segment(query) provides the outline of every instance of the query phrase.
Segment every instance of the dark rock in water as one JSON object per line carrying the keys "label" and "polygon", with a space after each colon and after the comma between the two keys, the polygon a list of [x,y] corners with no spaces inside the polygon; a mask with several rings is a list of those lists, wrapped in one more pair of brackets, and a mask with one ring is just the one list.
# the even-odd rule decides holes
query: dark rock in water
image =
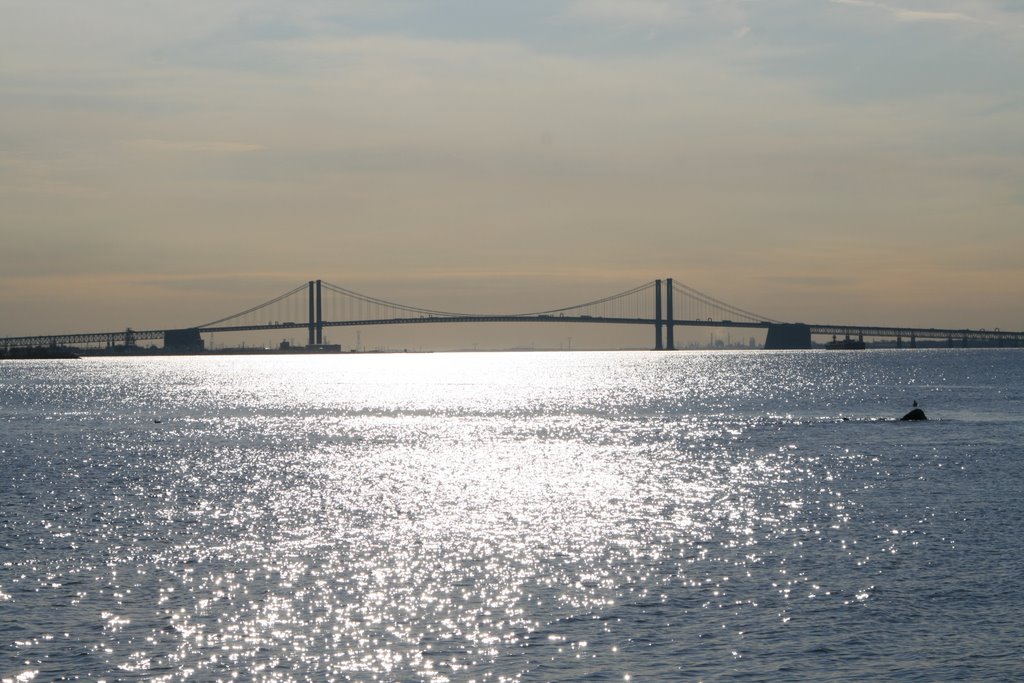
{"label": "dark rock in water", "polygon": [[926,420],[928,419],[923,411],[919,408],[915,408],[901,418],[901,421],[915,421]]}

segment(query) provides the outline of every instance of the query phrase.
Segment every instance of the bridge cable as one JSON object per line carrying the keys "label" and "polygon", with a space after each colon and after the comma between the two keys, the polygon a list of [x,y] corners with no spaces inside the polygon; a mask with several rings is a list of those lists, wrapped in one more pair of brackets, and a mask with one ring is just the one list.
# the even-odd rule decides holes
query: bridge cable
{"label": "bridge cable", "polygon": [[200,325],[194,327],[200,329],[217,325],[230,320],[241,317],[279,302],[284,299],[308,288],[308,282],[303,284],[273,299],[235,314],[230,315],[220,319]]}
{"label": "bridge cable", "polygon": [[698,299],[701,303],[716,306],[725,311],[749,318],[756,322],[760,322],[779,323],[779,321],[750,312],[722,301],[693,288],[681,283],[673,282],[673,289],[686,296]]}
{"label": "bridge cable", "polygon": [[564,312],[576,309],[599,305],[610,301],[627,297],[642,291],[654,285],[654,280],[626,291],[596,300],[584,303],[566,307],[529,313],[514,314],[517,316],[533,316]]}

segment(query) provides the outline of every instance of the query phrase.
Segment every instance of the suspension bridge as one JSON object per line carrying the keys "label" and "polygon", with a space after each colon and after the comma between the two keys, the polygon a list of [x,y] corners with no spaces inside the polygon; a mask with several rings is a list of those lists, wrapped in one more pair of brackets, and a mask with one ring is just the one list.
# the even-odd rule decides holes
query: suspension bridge
{"label": "suspension bridge", "polygon": [[0,349],[43,347],[75,347],[97,345],[133,347],[142,341],[161,341],[167,352],[197,352],[203,350],[202,334],[267,330],[306,330],[309,348],[324,346],[324,328],[388,325],[495,323],[555,323],[645,325],[654,329],[653,349],[675,350],[675,331],[681,327],[741,328],[766,330],[765,349],[811,349],[813,335],[849,339],[895,339],[897,346],[915,347],[918,340],[942,341],[951,346],[1024,346],[1024,332],[976,329],[951,329],[825,324],[786,323],[747,311],[668,278],[649,282],[623,292],[580,304],[536,312],[505,314],[478,314],[462,313],[405,305],[365,295],[321,280],[311,280],[265,302],[217,320],[182,328],[29,336],[0,338]]}

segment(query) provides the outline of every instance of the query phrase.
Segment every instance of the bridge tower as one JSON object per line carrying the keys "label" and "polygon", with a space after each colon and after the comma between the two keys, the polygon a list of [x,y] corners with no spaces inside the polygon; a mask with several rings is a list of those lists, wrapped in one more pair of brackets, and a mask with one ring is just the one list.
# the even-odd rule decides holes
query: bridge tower
{"label": "bridge tower", "polygon": [[308,345],[311,346],[315,344],[315,306],[314,281],[308,281]]}
{"label": "bridge tower", "polygon": [[674,341],[674,322],[673,299],[673,279],[669,277],[666,281],[666,292],[667,344],[666,346],[667,350],[675,350]]}
{"label": "bridge tower", "polygon": [[322,305],[322,280],[316,280],[316,345],[323,345],[323,328]]}
{"label": "bridge tower", "polygon": [[656,336],[655,343],[655,350],[663,350],[662,335],[662,298],[661,294],[662,290],[662,280],[658,278],[655,282],[655,332]]}

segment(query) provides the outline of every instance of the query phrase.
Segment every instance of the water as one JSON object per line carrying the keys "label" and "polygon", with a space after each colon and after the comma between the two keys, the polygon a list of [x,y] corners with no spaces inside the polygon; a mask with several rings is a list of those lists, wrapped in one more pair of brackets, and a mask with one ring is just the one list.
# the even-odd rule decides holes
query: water
{"label": "water", "polygon": [[[887,352],[442,354],[118,359],[0,362],[0,681],[98,680],[433,681],[586,680],[1024,680],[1024,566],[1017,539],[1023,516],[1024,353],[1013,349]],[[895,422],[917,399],[931,421]]]}

